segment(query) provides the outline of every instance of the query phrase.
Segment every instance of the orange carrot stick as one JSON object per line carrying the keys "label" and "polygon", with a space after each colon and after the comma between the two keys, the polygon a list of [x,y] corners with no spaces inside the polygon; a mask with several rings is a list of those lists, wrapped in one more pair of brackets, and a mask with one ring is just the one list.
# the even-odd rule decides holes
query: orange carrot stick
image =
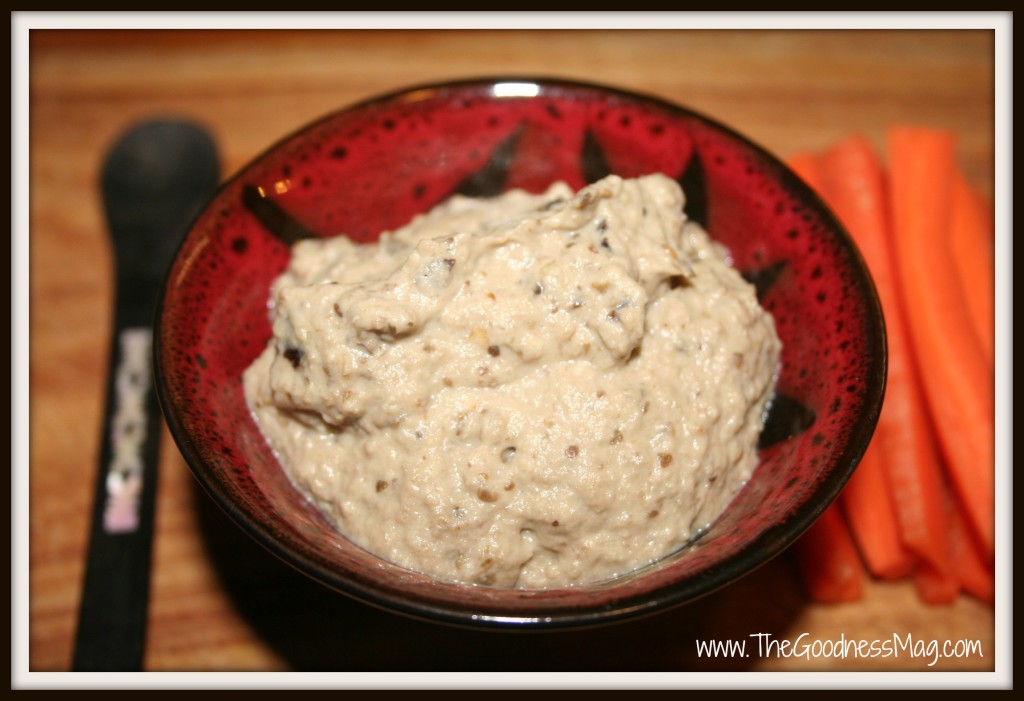
{"label": "orange carrot stick", "polygon": [[951,209],[951,241],[953,254],[958,262],[959,279],[975,330],[978,335],[990,364],[994,364],[994,339],[995,323],[994,300],[994,267],[993,228],[990,214],[980,198],[971,188],[963,173],[958,170],[955,175]]}
{"label": "orange carrot stick", "polygon": [[[854,541],[858,547],[868,571],[874,576],[887,579],[899,578],[911,573],[916,558],[902,543],[896,504],[885,473],[884,457],[877,445],[877,440],[873,440],[839,498]],[[843,174],[828,172],[830,168],[821,154],[804,152],[790,158],[788,162],[791,168],[816,190],[830,207],[835,207],[833,193],[846,193],[846,183],[832,186]],[[854,208],[856,216],[862,216],[863,212],[859,205]],[[883,207],[880,211],[883,226],[887,212]],[[863,228],[859,221],[856,228]],[[841,212],[835,213],[842,219]]]}
{"label": "orange carrot stick", "polygon": [[968,306],[959,289],[957,263],[949,239],[949,216],[956,169],[954,136],[947,132],[909,125],[892,126],[887,135],[891,174],[890,183],[897,277],[930,412],[935,424],[952,485],[964,503],[970,526],[978,536],[987,560],[994,554],[994,375],[973,327]]}
{"label": "orange carrot stick", "polygon": [[822,180],[820,163],[818,154],[813,152],[806,151],[791,155],[787,160],[787,165],[809,185],[821,195],[820,189]]}
{"label": "orange carrot stick", "polygon": [[[844,529],[852,536],[851,541],[859,550],[870,574],[889,579],[902,577],[910,572],[914,563],[914,558],[901,543],[895,508],[877,448],[870,446],[839,499],[845,515]],[[825,185],[825,171],[822,158],[818,153],[803,152],[788,158],[788,165],[832,207]]]}
{"label": "orange carrot stick", "polygon": [[944,572],[930,568],[926,562],[915,574],[915,582],[920,598],[927,603],[950,603],[961,591],[991,605],[994,605],[995,587],[993,567],[983,556],[977,540],[967,525],[961,505],[947,484],[943,484],[943,500],[947,526],[947,544],[949,559],[953,566]]}
{"label": "orange carrot stick", "polygon": [[872,145],[863,136],[853,135],[834,144],[822,153],[819,162],[821,192],[856,242],[873,277],[886,320],[889,359],[886,394],[873,441],[878,447],[878,457],[888,481],[899,526],[899,537],[908,549],[940,570],[947,569],[946,528],[941,495],[942,469],[910,342],[905,311],[899,296],[892,257],[888,196],[886,178],[882,164]]}
{"label": "orange carrot stick", "polygon": [[948,499],[949,551],[951,561],[955,563],[954,573],[957,577],[962,591],[990,605],[994,605],[995,586],[993,565],[985,560],[977,540],[967,526],[961,505],[950,496]]}
{"label": "orange carrot stick", "polygon": [[994,573],[992,567],[984,560],[976,540],[965,522],[961,504],[956,499],[950,488],[943,484],[943,503],[947,518],[947,545],[950,560],[955,565],[946,572],[931,569],[926,562],[914,573],[915,584],[922,602],[935,604],[950,603],[961,591],[989,604],[994,604]]}
{"label": "orange carrot stick", "polygon": [[989,240],[989,244],[994,250],[995,228],[995,219],[992,200],[981,192],[972,187],[971,190],[972,197],[975,203],[975,211],[978,212],[982,220],[984,230],[988,232]]}
{"label": "orange carrot stick", "polygon": [[941,571],[932,567],[928,562],[922,561],[914,572],[913,579],[919,599],[925,603],[935,605],[949,604],[956,600],[960,592],[960,583],[958,577],[951,571]]}
{"label": "orange carrot stick", "polygon": [[869,572],[876,577],[883,579],[899,579],[911,573],[916,563],[916,558],[903,544],[893,499],[880,457],[879,444],[872,442],[840,496],[840,502],[854,540],[858,547]]}
{"label": "orange carrot stick", "polygon": [[859,601],[863,595],[865,573],[864,568],[837,503],[833,503],[793,546],[799,574],[809,597],[814,601],[824,603],[837,603]]}

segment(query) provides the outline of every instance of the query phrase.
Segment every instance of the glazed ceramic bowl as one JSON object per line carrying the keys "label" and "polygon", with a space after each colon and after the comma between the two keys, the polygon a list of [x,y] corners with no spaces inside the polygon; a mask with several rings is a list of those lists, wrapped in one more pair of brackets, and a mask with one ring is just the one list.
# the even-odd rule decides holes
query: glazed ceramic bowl
{"label": "glazed ceramic bowl", "polygon": [[[172,435],[201,485],[238,525],[280,558],[326,586],[388,610],[448,623],[500,627],[570,627],[627,619],[692,601],[745,575],[784,550],[807,529],[840,492],[866,448],[881,408],[886,365],[884,326],[874,288],[858,252],[831,213],[808,188],[778,160],[736,132],[693,111],[655,98],[606,87],[554,79],[480,79],[419,87],[379,97],[326,116],[276,143],[226,183],[190,229],[167,279],[157,319],[156,365],[160,398]],[[306,235],[329,236],[341,233],[366,242],[458,192],[486,197],[514,187],[538,192],[557,179],[578,188],[612,172],[627,177],[657,171],[679,180],[687,196],[687,213],[730,249],[734,263],[756,286],[763,304],[774,317],[784,347],[777,396],[761,439],[760,466],[720,518],[691,545],[632,574],[597,584],[545,590],[512,590],[444,582],[391,564],[348,541],[292,486],[247,410],[240,377],[269,339],[268,286],[288,263],[288,240]]]}

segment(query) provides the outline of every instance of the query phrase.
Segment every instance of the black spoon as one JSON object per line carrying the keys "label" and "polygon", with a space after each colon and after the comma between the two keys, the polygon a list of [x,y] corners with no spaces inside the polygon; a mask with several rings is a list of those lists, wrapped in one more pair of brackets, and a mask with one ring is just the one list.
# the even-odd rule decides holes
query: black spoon
{"label": "black spoon", "polygon": [[188,226],[218,186],[220,174],[216,148],[210,136],[199,125],[174,119],[159,119],[138,124],[124,133],[107,153],[102,172],[102,193],[115,257],[116,300],[103,431],[86,568],[72,667],[73,671],[138,671],[142,667],[147,616],[157,468],[162,424],[152,380],[151,364],[152,326],[159,287]]}

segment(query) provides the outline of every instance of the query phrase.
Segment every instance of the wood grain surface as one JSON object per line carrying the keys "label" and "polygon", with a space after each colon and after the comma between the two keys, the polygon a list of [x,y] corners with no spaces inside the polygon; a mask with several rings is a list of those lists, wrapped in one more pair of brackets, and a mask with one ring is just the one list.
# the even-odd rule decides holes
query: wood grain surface
{"label": "wood grain surface", "polygon": [[[28,660],[32,672],[69,670],[95,475],[113,300],[112,265],[96,180],[101,158],[115,136],[136,120],[156,115],[183,114],[207,124],[218,142],[226,175],[238,169],[281,136],[330,111],[376,94],[424,82],[483,75],[553,75],[608,83],[674,100],[731,125],[783,158],[859,131],[881,147],[886,126],[900,120],[951,129],[958,138],[958,156],[971,182],[989,197],[994,193],[994,33],[987,30],[872,31],[722,30],[535,30],[119,31],[38,29],[31,32],[29,79],[30,230],[29,525],[30,562]],[[327,591],[273,558],[226,519],[200,489],[165,431],[159,482],[151,602],[145,666],[148,671],[600,671],[993,670],[997,660],[994,609],[964,596],[948,607],[920,604],[910,583],[872,583],[858,604],[823,606],[806,601],[789,556],[783,555],[740,581],[693,604],[634,622],[589,631],[523,635],[458,630],[393,616]],[[700,659],[695,639],[756,639],[762,632],[781,640],[891,640],[895,634],[925,641],[979,640],[982,651],[957,659],[934,660],[905,654],[884,659],[789,657],[753,654],[744,659]]]}

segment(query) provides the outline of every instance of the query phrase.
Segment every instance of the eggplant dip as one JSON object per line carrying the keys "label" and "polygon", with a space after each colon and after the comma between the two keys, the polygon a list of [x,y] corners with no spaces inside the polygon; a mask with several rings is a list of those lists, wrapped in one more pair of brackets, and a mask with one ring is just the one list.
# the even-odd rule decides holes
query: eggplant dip
{"label": "eggplant dip", "polygon": [[627,179],[611,175],[576,192],[560,182],[539,195],[516,190],[491,199],[453,198],[368,245],[340,237],[297,242],[287,270],[274,282],[268,299],[274,338],[243,376],[247,402],[263,434],[291,479],[350,540],[392,562],[446,580],[499,587],[544,588],[568,586],[621,575],[665,556],[692,540],[720,514],[751,474],[758,460],[756,447],[777,375],[781,347],[771,317],[759,304],[754,290],[729,263],[728,252],[683,213],[684,194],[676,182],[660,174]]}

